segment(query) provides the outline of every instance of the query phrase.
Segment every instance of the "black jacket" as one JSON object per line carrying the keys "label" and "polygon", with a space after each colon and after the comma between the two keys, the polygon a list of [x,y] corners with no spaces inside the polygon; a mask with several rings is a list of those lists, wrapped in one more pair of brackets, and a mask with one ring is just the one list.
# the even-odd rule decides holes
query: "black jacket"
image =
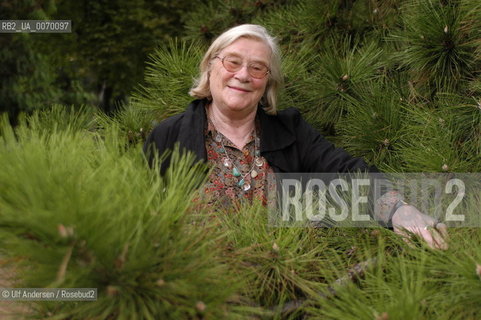
{"label": "black jacket", "polygon": [[[261,127],[261,140],[260,150],[261,154],[268,162],[275,172],[290,172],[295,173],[306,172],[328,173],[341,172],[366,171],[377,172],[376,167],[370,167],[360,158],[354,158],[341,148],[336,148],[305,121],[297,109],[291,108],[280,111],[274,116],[266,114],[259,106],[257,113]],[[207,100],[194,100],[184,113],[173,116],[160,123],[152,132],[145,143],[144,150],[151,165],[154,157],[152,151],[161,154],[168,149],[172,149],[177,141],[180,145],[180,149],[194,152],[198,160],[207,160],[205,145],[204,131],[206,124],[206,116],[205,107]],[[161,164],[161,173],[169,166],[169,159]]]}

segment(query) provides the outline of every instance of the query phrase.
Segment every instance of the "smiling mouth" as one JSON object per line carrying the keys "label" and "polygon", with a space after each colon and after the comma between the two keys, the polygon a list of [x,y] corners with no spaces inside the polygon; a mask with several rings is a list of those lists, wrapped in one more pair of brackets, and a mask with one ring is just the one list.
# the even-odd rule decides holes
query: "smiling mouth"
{"label": "smiling mouth", "polygon": [[237,91],[244,92],[249,92],[251,91],[246,89],[230,86],[228,86],[229,88]]}

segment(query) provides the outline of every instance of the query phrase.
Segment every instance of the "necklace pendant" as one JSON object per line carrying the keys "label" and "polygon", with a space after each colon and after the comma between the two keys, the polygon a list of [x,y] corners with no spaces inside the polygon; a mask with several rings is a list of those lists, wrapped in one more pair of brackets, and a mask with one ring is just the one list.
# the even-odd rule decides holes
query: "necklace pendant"
{"label": "necklace pendant", "polygon": [[264,162],[262,159],[263,158],[256,157],[254,161],[256,166],[261,167],[263,166]]}
{"label": "necklace pendant", "polygon": [[223,165],[228,168],[232,167],[231,166],[231,163],[230,159],[226,158],[223,158],[222,161],[223,161]]}
{"label": "necklace pendant", "polygon": [[256,178],[258,176],[258,172],[256,170],[252,170],[250,175],[251,175],[252,178]]}
{"label": "necklace pendant", "polygon": [[[238,167],[234,167],[232,171],[232,173],[235,177],[239,177],[241,175],[238,169],[236,168]],[[243,180],[244,179],[240,180],[243,181]]]}
{"label": "necklace pendant", "polygon": [[245,182],[242,187],[243,192],[244,191],[247,191],[251,189],[251,185],[247,182]]}
{"label": "necklace pendant", "polygon": [[243,187],[245,182],[244,179],[241,179],[237,184],[238,186],[242,188]]}
{"label": "necklace pendant", "polygon": [[221,142],[222,138],[220,134],[219,133],[215,136],[214,140],[217,142]]}

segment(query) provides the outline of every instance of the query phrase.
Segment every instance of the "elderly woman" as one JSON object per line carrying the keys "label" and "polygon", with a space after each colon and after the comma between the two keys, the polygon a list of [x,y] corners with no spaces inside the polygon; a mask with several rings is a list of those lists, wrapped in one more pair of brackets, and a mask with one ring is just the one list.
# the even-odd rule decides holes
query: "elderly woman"
{"label": "elderly woman", "polygon": [[[299,112],[293,108],[277,111],[277,92],[282,84],[279,49],[275,41],[261,25],[244,24],[227,30],[214,41],[206,53],[200,65],[201,75],[189,93],[196,98],[183,113],[172,117],[159,124],[148,137],[144,149],[151,160],[154,152],[161,154],[178,143],[181,149],[191,151],[201,160],[207,161],[213,168],[204,191],[214,199],[228,199],[233,202],[242,199],[259,199],[265,203],[266,190],[272,185],[269,180],[273,172],[298,172],[311,173],[367,171],[377,171],[374,167],[370,167],[361,159],[352,157],[343,150],[335,147],[304,121]],[[394,226],[394,230],[401,233],[405,229],[421,236],[433,247],[446,247],[443,238],[446,232],[444,224],[436,224],[435,219],[421,213],[414,207],[403,202],[399,194],[391,194],[378,198],[378,217],[383,221]],[[162,173],[170,165],[168,160],[161,164]]]}

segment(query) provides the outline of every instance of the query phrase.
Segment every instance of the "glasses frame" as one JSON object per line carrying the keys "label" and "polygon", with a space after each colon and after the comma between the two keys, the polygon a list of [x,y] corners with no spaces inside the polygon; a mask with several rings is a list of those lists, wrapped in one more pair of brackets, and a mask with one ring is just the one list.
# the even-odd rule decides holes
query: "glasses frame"
{"label": "glasses frame", "polygon": [[[262,79],[266,77],[270,72],[270,70],[266,65],[267,70],[265,74],[261,77],[257,77],[253,75],[252,75],[250,67],[249,69],[250,64],[249,62],[247,65],[247,70],[249,75],[253,78],[258,79]],[[217,55],[213,57],[216,58],[220,59],[223,66],[226,71],[233,73],[240,71],[242,69],[242,65],[241,68],[239,70],[235,71],[231,71],[225,66],[224,61],[227,57],[231,57],[232,56],[227,56],[221,57]]]}

